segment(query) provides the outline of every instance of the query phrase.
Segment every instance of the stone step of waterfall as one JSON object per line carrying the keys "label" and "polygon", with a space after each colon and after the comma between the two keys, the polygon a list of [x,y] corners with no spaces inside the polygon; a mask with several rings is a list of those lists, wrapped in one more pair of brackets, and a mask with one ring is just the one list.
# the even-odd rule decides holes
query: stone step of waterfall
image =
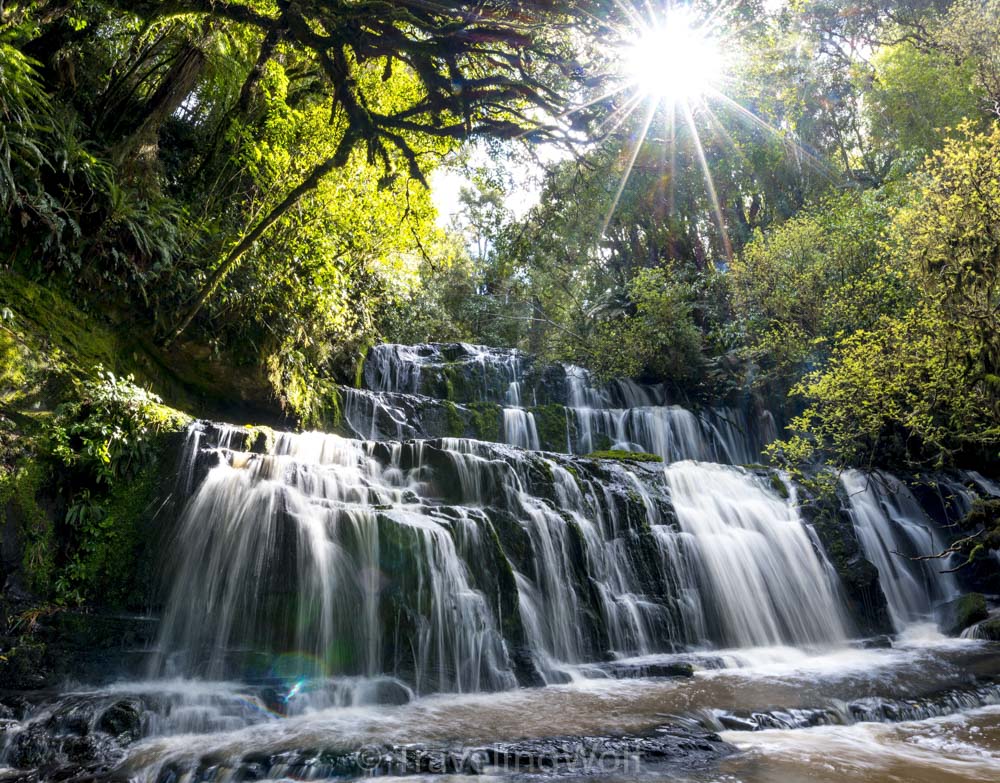
{"label": "stone step of waterfall", "polygon": [[716,731],[756,731],[768,729],[797,729],[828,725],[846,725],[863,722],[894,723],[941,717],[972,709],[1000,704],[1000,682],[990,680],[965,686],[948,688],[919,697],[909,698],[871,697],[813,707],[771,708],[754,711],[729,712],[720,710],[689,717],[704,728]]}
{"label": "stone step of waterfall", "polygon": [[529,776],[590,776],[631,775],[656,769],[673,772],[703,768],[737,751],[713,732],[667,725],[643,734],[596,736],[566,736],[469,745],[425,743],[401,745],[374,743],[357,749],[313,748],[272,754],[251,753],[238,760],[223,762],[209,757],[186,765],[174,763],[160,771],[158,781],[183,780],[198,783],[220,780],[359,778],[450,775]]}
{"label": "stone step of waterfall", "polygon": [[609,450],[653,453],[668,461],[690,459],[748,465],[760,461],[763,448],[777,436],[774,420],[767,412],[720,407],[692,411],[679,405],[649,404],[626,407],[582,407],[558,403],[536,404],[526,401],[515,404],[492,401],[457,402],[418,394],[363,390],[341,387],[341,414],[344,433],[365,440],[405,440],[417,438],[459,437],[507,444],[527,449],[580,454]]}

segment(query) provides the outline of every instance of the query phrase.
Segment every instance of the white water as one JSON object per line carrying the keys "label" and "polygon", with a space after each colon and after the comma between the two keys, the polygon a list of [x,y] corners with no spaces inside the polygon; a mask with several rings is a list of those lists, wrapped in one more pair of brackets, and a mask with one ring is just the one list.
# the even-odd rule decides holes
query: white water
{"label": "white water", "polygon": [[[363,443],[319,433],[280,434],[271,455],[222,452],[225,459],[212,469],[188,505],[180,524],[174,551],[178,566],[161,626],[162,670],[223,676],[234,651],[245,649],[294,657],[301,675],[318,676],[330,673],[373,675],[400,667],[416,689],[461,691],[511,687],[514,683],[493,613],[481,593],[473,589],[451,533],[416,500],[420,470],[401,471],[396,463],[383,466],[371,457]],[[389,666],[382,645],[389,644],[402,619],[383,617],[384,567],[380,553],[386,534],[406,540],[413,563],[400,563],[395,586],[420,613],[410,618],[412,649],[401,650]]]}
{"label": "white water", "polygon": [[932,617],[935,605],[958,596],[959,589],[954,575],[943,572],[953,565],[951,558],[923,560],[913,560],[914,556],[928,556],[945,550],[946,544],[910,491],[895,477],[880,472],[868,474],[851,470],[843,473],[841,480],[848,497],[852,517],[859,541],[866,557],[879,571],[881,587],[886,597],[893,624],[899,630],[914,622],[925,621]]}
{"label": "white water", "polygon": [[836,589],[822,555],[814,546],[791,497],[787,502],[766,489],[758,478],[738,468],[682,461],[667,467],[665,472],[680,526],[690,536],[694,549],[699,591],[708,616],[719,624],[724,641],[732,646],[751,647],[786,643],[811,644],[843,641],[847,637]]}
{"label": "white water", "polygon": [[[372,347],[364,365],[365,390],[344,389],[344,422],[360,437],[373,439],[417,437],[420,428],[408,419],[408,411],[436,403],[421,394],[446,394],[459,411],[464,404],[485,401],[501,404],[500,437],[504,443],[535,451],[541,446],[535,415],[530,409],[538,404],[538,383],[553,384],[534,375],[531,383],[525,381],[527,359],[521,352],[463,344],[411,346],[385,344]],[[667,401],[663,386],[643,386],[629,380],[618,380],[606,386],[597,386],[587,371],[569,364],[563,368],[564,388],[549,389],[565,405],[566,427],[565,445],[549,443],[547,447],[581,455],[605,448],[653,453],[669,462],[688,459],[736,464],[758,463],[763,446],[777,436],[774,420],[766,410],[753,412],[724,407],[705,408],[697,413]],[[464,384],[459,390],[449,387],[456,371]]]}

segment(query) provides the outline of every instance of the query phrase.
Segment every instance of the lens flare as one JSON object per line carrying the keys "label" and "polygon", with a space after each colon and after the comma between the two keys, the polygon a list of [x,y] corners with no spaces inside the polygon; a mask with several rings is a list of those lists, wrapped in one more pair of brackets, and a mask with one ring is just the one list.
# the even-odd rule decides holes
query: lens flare
{"label": "lens flare", "polygon": [[719,40],[686,9],[676,8],[639,29],[623,52],[624,73],[638,92],[647,97],[664,99],[674,102],[695,100],[716,89],[723,74],[723,60]]}

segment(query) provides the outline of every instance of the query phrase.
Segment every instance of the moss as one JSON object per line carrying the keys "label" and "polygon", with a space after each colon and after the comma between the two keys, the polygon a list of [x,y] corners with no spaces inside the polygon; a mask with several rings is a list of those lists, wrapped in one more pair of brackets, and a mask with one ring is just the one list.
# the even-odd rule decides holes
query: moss
{"label": "moss", "polygon": [[465,423],[455,403],[450,400],[446,400],[443,402],[446,418],[448,436],[458,438],[465,436]]}
{"label": "moss", "polygon": [[121,357],[127,353],[113,332],[100,325],[58,294],[7,270],[0,278],[0,300],[14,312],[28,331],[41,337],[65,359],[81,370],[89,372],[95,366],[102,365],[118,372],[128,368],[123,366]]}
{"label": "moss", "polygon": [[946,628],[946,632],[956,634],[975,623],[988,618],[989,614],[985,598],[981,593],[969,593],[962,596],[954,601],[950,611],[951,615],[950,620],[952,628]]}
{"label": "moss", "polygon": [[769,480],[771,486],[780,497],[787,500],[790,496],[789,488],[777,473],[771,473]]}
{"label": "moss", "polygon": [[604,459],[624,461],[643,462],[663,462],[663,458],[658,455],[641,452],[634,452],[619,450],[602,450],[589,453],[585,458],[594,459]]}
{"label": "moss", "polygon": [[0,514],[4,515],[4,523],[9,509],[13,511],[18,524],[18,532],[22,549],[22,570],[26,586],[31,590],[41,595],[48,595],[52,592],[55,563],[55,547],[52,522],[40,504],[38,498],[39,489],[47,483],[48,473],[40,462],[29,461],[3,474],[0,478]]}
{"label": "moss", "polygon": [[23,394],[28,381],[27,365],[28,359],[28,352],[23,344],[11,333],[0,325],[0,404],[10,404]]}
{"label": "moss", "polygon": [[477,438],[484,441],[493,442],[500,442],[502,415],[502,407],[495,403],[485,402],[470,402],[466,407],[470,414],[470,422]]}
{"label": "moss", "polygon": [[603,433],[593,437],[592,442],[592,448],[593,452],[603,452],[611,450],[612,442],[608,436]]}
{"label": "moss", "polygon": [[567,416],[566,409],[560,404],[549,404],[535,407],[529,409],[534,418],[542,449],[553,451],[564,451],[567,446]]}
{"label": "moss", "polygon": [[244,448],[247,451],[260,454],[266,454],[272,451],[276,442],[276,436],[274,430],[270,427],[263,425],[245,425],[247,431]]}

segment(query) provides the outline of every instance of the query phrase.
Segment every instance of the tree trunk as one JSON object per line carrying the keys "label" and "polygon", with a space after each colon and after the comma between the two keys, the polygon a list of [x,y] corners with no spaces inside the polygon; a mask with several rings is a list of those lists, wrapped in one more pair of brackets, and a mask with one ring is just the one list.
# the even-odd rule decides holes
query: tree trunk
{"label": "tree trunk", "polygon": [[140,123],[134,132],[116,148],[114,158],[126,165],[132,161],[153,162],[158,156],[158,137],[161,126],[182,104],[194,88],[204,68],[206,61],[205,53],[195,43],[188,43],[180,53],[154,93],[145,105]]}

